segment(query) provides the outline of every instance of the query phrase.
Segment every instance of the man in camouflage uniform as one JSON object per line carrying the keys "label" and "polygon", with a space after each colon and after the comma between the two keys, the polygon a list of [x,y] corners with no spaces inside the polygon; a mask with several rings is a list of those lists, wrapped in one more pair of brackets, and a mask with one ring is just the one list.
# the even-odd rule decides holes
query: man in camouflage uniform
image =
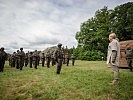
{"label": "man in camouflage uniform", "polygon": [[44,67],[45,61],[45,56],[43,52],[42,54],[42,58],[41,56],[42,62],[42,67]]}
{"label": "man in camouflage uniform", "polygon": [[16,52],[13,52],[12,56],[11,54],[11,67],[15,67],[15,65],[16,57],[15,59]]}
{"label": "man in camouflage uniform", "polygon": [[53,53],[51,56],[51,63],[53,67],[55,65],[55,61]]}
{"label": "man in camouflage uniform", "polygon": [[72,62],[72,66],[74,66],[75,60],[74,54],[72,54],[71,58]]}
{"label": "man in camouflage uniform", "polygon": [[67,67],[69,64],[69,55],[70,54],[66,53],[66,61]]}
{"label": "man in camouflage uniform", "polygon": [[27,68],[28,62],[28,53],[26,53],[25,58],[25,65]]}
{"label": "man in camouflage uniform", "polygon": [[7,53],[5,52],[3,46],[0,50],[0,72],[3,72],[4,68],[5,60],[7,60]]}
{"label": "man in camouflage uniform", "polygon": [[40,55],[38,53],[38,60],[37,64],[39,67],[40,59]]}
{"label": "man in camouflage uniform", "polygon": [[50,68],[50,59],[51,61],[50,53],[48,51],[46,55],[46,60],[47,68]]}
{"label": "man in camouflage uniform", "polygon": [[55,51],[54,54],[55,60],[57,63],[57,69],[56,73],[59,74],[60,74],[62,66],[63,56],[62,47],[61,49],[62,44],[60,43],[59,42],[58,47]]}
{"label": "man in camouflage uniform", "polygon": [[16,69],[19,69],[19,65],[20,67],[19,62],[19,50],[17,50],[17,53],[15,55],[16,61],[15,59],[16,63]]}
{"label": "man in camouflage uniform", "polygon": [[132,70],[133,58],[133,48],[129,47],[128,46],[125,50],[126,58],[128,66],[130,69],[131,72]]}
{"label": "man in camouflage uniform", "polygon": [[30,52],[29,57],[29,64],[30,68],[32,68],[33,58],[33,54],[32,56],[33,52]]}
{"label": "man in camouflage uniform", "polygon": [[33,56],[34,68],[37,69],[38,63],[38,57],[39,55],[36,49],[35,52],[34,51]]}
{"label": "man in camouflage uniform", "polygon": [[19,65],[21,67],[19,67],[21,71],[24,65],[25,54],[22,47],[21,49],[20,47],[20,51],[18,55],[19,57]]}

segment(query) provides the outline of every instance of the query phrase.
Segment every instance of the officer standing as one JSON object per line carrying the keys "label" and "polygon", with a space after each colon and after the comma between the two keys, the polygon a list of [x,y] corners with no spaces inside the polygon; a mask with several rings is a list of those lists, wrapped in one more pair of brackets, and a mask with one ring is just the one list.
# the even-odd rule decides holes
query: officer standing
{"label": "officer standing", "polygon": [[128,46],[125,50],[126,58],[128,66],[130,69],[130,71],[132,71],[132,67],[133,59],[133,48],[129,47]]}
{"label": "officer standing", "polygon": [[61,48],[62,44],[60,42],[57,46],[59,47],[55,50],[54,54],[55,60],[57,63],[57,69],[56,74],[60,74],[62,66],[63,57],[63,53]]}
{"label": "officer standing", "polygon": [[7,60],[7,53],[5,52],[3,46],[0,50],[0,72],[3,72],[4,68],[5,60]]}

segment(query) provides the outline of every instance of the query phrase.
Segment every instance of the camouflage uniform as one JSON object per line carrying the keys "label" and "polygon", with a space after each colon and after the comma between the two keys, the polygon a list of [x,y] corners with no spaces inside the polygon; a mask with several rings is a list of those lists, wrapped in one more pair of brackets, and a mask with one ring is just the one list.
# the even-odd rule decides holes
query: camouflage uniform
{"label": "camouflage uniform", "polygon": [[67,52],[66,57],[66,63],[68,67],[69,64],[69,54]]}
{"label": "camouflage uniform", "polygon": [[46,56],[46,63],[48,68],[50,68],[50,59],[51,61],[50,53],[47,53]]}
{"label": "camouflage uniform", "polygon": [[37,69],[38,63],[38,57],[39,55],[36,49],[35,52],[34,51],[33,56],[34,68]]}
{"label": "camouflage uniform", "polygon": [[31,69],[32,67],[33,59],[33,55],[32,54],[34,53],[30,52],[29,57],[29,65]]}
{"label": "camouflage uniform", "polygon": [[55,64],[55,60],[53,54],[51,56],[51,61],[53,67]]}
{"label": "camouflage uniform", "polygon": [[38,53],[38,55],[38,60],[37,64],[39,67],[40,57]]}
{"label": "camouflage uniform", "polygon": [[20,67],[19,62],[19,51],[18,49],[16,55],[15,53],[15,57],[16,61],[15,59],[16,63],[16,69],[19,69],[19,65]]}
{"label": "camouflage uniform", "polygon": [[128,66],[130,69],[131,72],[132,70],[133,58],[133,48],[129,47],[125,49],[126,58]]}
{"label": "camouflage uniform", "polygon": [[19,65],[21,67],[19,67],[21,71],[24,65],[25,54],[22,47],[21,49],[20,47],[20,52],[18,53],[19,59]]}
{"label": "camouflage uniform", "polygon": [[59,74],[60,74],[62,65],[63,57],[63,53],[61,48],[62,44],[59,43],[58,46],[57,50],[55,50],[54,54],[55,60],[57,63],[57,69],[56,73]]}
{"label": "camouflage uniform", "polygon": [[28,53],[26,53],[25,58],[25,65],[27,68],[28,62]]}
{"label": "camouflage uniform", "polygon": [[0,72],[3,72],[4,68],[5,60],[7,60],[7,53],[5,52],[3,46],[0,50]]}
{"label": "camouflage uniform", "polygon": [[44,67],[45,61],[45,56],[43,52],[42,54],[42,58],[41,56],[42,62],[42,67]]}
{"label": "camouflage uniform", "polygon": [[15,65],[16,57],[15,59],[16,52],[13,52],[12,56],[11,54],[11,67],[15,67]]}
{"label": "camouflage uniform", "polygon": [[72,66],[74,66],[75,60],[75,58],[73,54],[72,55],[71,57],[72,61]]}

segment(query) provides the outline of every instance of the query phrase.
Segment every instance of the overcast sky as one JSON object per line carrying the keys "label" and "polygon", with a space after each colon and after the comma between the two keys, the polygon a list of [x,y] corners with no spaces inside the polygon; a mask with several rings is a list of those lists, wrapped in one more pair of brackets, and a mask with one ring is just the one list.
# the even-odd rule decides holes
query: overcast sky
{"label": "overcast sky", "polygon": [[77,42],[75,39],[75,35],[78,30],[79,32],[80,25],[81,23],[94,16],[95,12],[99,9],[103,8],[104,6],[108,6],[109,9],[112,9],[118,5],[123,4],[127,2],[133,2],[133,0],[0,0],[0,47],[4,46],[7,52],[11,52],[20,48],[21,47],[23,47],[25,51],[32,50],[32,51],[36,49],[39,50],[43,50],[48,47],[58,45],[56,44],[61,43],[65,46],[67,45],[69,49],[70,48],[74,46],[76,47],[77,46]]}

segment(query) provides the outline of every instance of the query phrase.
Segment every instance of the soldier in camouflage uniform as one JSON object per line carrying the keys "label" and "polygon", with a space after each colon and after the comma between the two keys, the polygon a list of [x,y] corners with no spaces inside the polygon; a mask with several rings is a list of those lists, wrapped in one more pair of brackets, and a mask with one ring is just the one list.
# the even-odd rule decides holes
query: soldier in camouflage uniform
{"label": "soldier in camouflage uniform", "polygon": [[61,49],[62,44],[60,43],[59,42],[58,47],[55,51],[54,54],[55,60],[57,63],[57,69],[56,74],[60,74],[62,66],[63,56],[62,47]]}
{"label": "soldier in camouflage uniform", "polygon": [[24,65],[25,54],[22,47],[21,49],[20,47],[20,52],[18,53],[19,59],[19,67],[21,71]]}
{"label": "soldier in camouflage uniform", "polygon": [[38,60],[37,64],[39,67],[40,59],[40,55],[38,53]]}
{"label": "soldier in camouflage uniform", "polygon": [[3,46],[0,50],[0,72],[3,72],[4,68],[5,60],[7,60],[7,53],[5,52]]}
{"label": "soldier in camouflage uniform", "polygon": [[15,55],[16,61],[15,59],[16,63],[16,69],[19,69],[19,65],[20,67],[19,62],[19,50],[17,50],[17,53]]}
{"label": "soldier in camouflage uniform", "polygon": [[39,55],[36,49],[35,52],[34,51],[33,56],[34,68],[37,69],[38,63],[38,57]]}
{"label": "soldier in camouflage uniform", "polygon": [[11,67],[15,67],[15,65],[16,57],[15,59],[16,52],[13,52],[12,56],[11,54]]}
{"label": "soldier in camouflage uniform", "polygon": [[29,57],[29,64],[30,68],[32,68],[33,58],[33,54],[32,56],[33,52],[30,52]]}
{"label": "soldier in camouflage uniform", "polygon": [[66,63],[68,67],[69,64],[69,54],[67,52],[65,59],[66,57]]}
{"label": "soldier in camouflage uniform", "polygon": [[55,65],[55,61],[53,53],[51,56],[51,63],[53,67]]}
{"label": "soldier in camouflage uniform", "polygon": [[133,58],[133,48],[129,47],[128,46],[125,50],[126,58],[128,66],[130,69],[131,72],[132,70]]}
{"label": "soldier in camouflage uniform", "polygon": [[44,67],[45,61],[45,56],[43,52],[42,54],[42,58],[41,56],[42,62],[42,67]]}
{"label": "soldier in camouflage uniform", "polygon": [[28,53],[26,53],[25,58],[25,65],[27,68],[28,62]]}
{"label": "soldier in camouflage uniform", "polygon": [[72,66],[74,66],[75,60],[74,54],[72,54],[71,58],[72,62]]}
{"label": "soldier in camouflage uniform", "polygon": [[47,68],[50,68],[50,59],[51,61],[50,53],[48,51],[46,55],[46,60]]}

